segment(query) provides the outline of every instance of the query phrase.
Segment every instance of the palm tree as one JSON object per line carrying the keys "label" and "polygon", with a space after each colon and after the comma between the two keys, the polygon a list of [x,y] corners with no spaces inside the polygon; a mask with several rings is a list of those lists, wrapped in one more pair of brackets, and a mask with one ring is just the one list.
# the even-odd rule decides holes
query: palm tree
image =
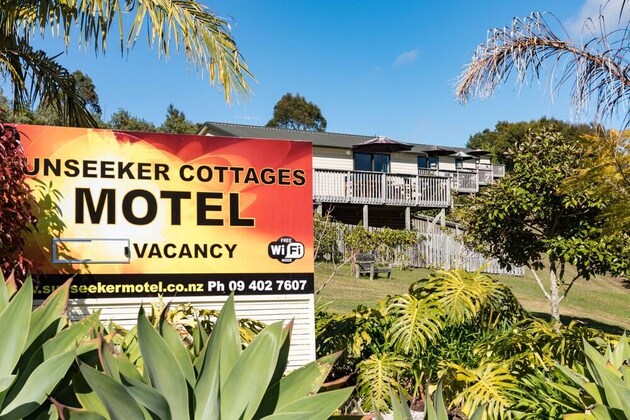
{"label": "palm tree", "polygon": [[217,16],[203,5],[194,0],[82,0],[70,1],[48,0],[0,0],[0,75],[9,80],[13,91],[13,105],[15,109],[24,109],[37,102],[46,104],[56,109],[65,123],[78,126],[96,126],[96,122],[86,108],[86,102],[77,92],[75,80],[69,72],[56,61],[57,57],[31,47],[30,38],[37,32],[49,31],[63,38],[67,47],[70,42],[70,32],[78,33],[80,45],[93,47],[97,54],[105,51],[107,37],[113,32],[118,32],[121,53],[128,52],[134,45],[141,31],[146,30],[151,46],[157,49],[160,56],[168,57],[173,49],[178,52],[183,50],[187,59],[199,72],[207,74],[212,85],[216,83],[223,89],[226,102],[230,102],[234,96],[246,97],[251,91],[247,79],[252,76],[230,33],[230,27],[227,21]]}
{"label": "palm tree", "polygon": [[[630,126],[630,23],[628,16],[630,1],[622,0],[616,22],[605,22],[603,8],[612,6],[616,2],[605,2],[598,18],[585,20],[582,33],[591,39],[586,42],[578,43],[560,38],[545,19],[545,15],[536,12],[526,19],[514,19],[511,27],[489,31],[488,39],[477,48],[470,62],[459,76],[455,92],[456,97],[464,104],[472,95],[482,98],[490,95],[515,72],[519,84],[527,83],[530,78],[540,80],[548,73],[552,79],[554,91],[567,83],[572,85],[571,99],[574,112],[579,115],[593,104],[596,127],[608,118],[621,117],[621,131],[605,132],[599,136],[591,138],[589,147],[593,149],[590,168],[574,179],[573,188],[595,183],[600,186],[593,189],[593,199],[603,199],[612,203],[606,214],[609,227],[630,229],[630,212],[627,205],[627,199],[630,195],[630,143],[627,130]],[[550,65],[549,71],[545,72],[545,65]]]}
{"label": "palm tree", "polygon": [[572,83],[572,106],[577,115],[585,110],[594,98],[596,119],[601,120],[621,113],[624,127],[630,124],[630,41],[630,29],[627,22],[623,22],[622,16],[626,5],[625,0],[621,6],[619,17],[620,29],[607,31],[603,16],[596,20],[588,20],[584,25],[584,32],[593,35],[587,43],[579,43],[559,38],[541,13],[535,13],[524,19],[514,18],[511,27],[490,31],[487,40],[477,48],[472,59],[458,78],[455,95],[463,103],[471,96],[486,97],[492,95],[499,85],[505,82],[514,71],[517,75],[517,83],[527,83],[529,72],[534,79],[540,80],[544,75],[545,64],[550,64],[553,70],[549,72],[552,77],[557,74],[554,89],[566,83]]}

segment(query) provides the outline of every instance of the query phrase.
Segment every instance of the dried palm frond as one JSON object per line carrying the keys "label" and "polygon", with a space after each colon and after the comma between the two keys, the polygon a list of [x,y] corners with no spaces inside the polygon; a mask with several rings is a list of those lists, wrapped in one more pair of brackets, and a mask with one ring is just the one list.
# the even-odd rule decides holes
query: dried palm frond
{"label": "dried palm frond", "polygon": [[554,94],[559,87],[572,81],[572,108],[577,115],[584,113],[594,99],[596,118],[600,120],[621,115],[626,126],[630,123],[630,44],[630,30],[628,26],[607,33],[603,21],[598,34],[586,43],[577,43],[559,38],[541,13],[535,13],[524,19],[515,18],[511,26],[490,31],[486,42],[479,46],[473,56],[472,60],[458,77],[455,92],[456,97],[464,104],[470,96],[488,97],[515,72],[518,84],[526,84],[528,74],[534,79],[541,80],[545,69],[550,76]]}

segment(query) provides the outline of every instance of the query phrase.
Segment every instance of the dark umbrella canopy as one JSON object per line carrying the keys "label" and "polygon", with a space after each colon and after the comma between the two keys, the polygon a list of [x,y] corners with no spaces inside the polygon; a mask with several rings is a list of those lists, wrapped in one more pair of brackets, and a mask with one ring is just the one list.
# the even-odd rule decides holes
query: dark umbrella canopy
{"label": "dark umbrella canopy", "polygon": [[352,151],[372,153],[388,153],[411,150],[413,146],[405,143],[399,142],[383,136],[379,136],[352,146]]}
{"label": "dark umbrella canopy", "polygon": [[478,156],[489,155],[490,153],[489,151],[481,149],[477,149],[473,150],[470,150],[466,152],[468,154],[474,156]]}
{"label": "dark umbrella canopy", "polygon": [[448,156],[454,153],[456,151],[451,149],[450,149],[439,146],[432,146],[432,147],[424,149],[423,151],[429,156]]}

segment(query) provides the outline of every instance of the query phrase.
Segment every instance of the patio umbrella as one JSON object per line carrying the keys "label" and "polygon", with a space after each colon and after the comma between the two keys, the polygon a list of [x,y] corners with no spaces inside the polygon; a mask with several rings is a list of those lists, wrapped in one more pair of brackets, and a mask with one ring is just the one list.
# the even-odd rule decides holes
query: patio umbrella
{"label": "patio umbrella", "polygon": [[449,156],[466,160],[475,158],[475,156],[466,153],[462,151],[460,151],[451,154],[447,156]]}
{"label": "patio umbrella", "polygon": [[400,142],[393,140],[384,136],[379,136],[354,145],[350,148],[354,151],[372,153],[390,153],[394,152],[407,151],[412,149],[413,145]]}
{"label": "patio umbrella", "polygon": [[470,155],[475,156],[489,155],[490,153],[489,151],[481,149],[477,149],[473,150],[470,150],[466,152],[466,153]]}
{"label": "patio umbrella", "polygon": [[439,146],[433,146],[423,150],[427,155],[432,156],[448,156],[454,153],[455,151],[456,150],[449,149]]}

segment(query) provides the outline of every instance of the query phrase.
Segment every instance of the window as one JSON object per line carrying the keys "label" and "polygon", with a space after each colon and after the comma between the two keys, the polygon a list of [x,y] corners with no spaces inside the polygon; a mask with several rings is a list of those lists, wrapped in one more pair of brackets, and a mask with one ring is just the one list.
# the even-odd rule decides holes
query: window
{"label": "window", "polygon": [[455,161],[455,168],[458,169],[463,169],[463,163],[465,161],[461,158],[456,158]]}
{"label": "window", "polygon": [[360,171],[388,172],[390,171],[390,155],[385,154],[367,153],[354,153],[354,169]]}
{"label": "window", "polygon": [[417,160],[419,169],[437,169],[439,164],[439,157],[435,156],[425,157],[427,156],[418,156]]}

